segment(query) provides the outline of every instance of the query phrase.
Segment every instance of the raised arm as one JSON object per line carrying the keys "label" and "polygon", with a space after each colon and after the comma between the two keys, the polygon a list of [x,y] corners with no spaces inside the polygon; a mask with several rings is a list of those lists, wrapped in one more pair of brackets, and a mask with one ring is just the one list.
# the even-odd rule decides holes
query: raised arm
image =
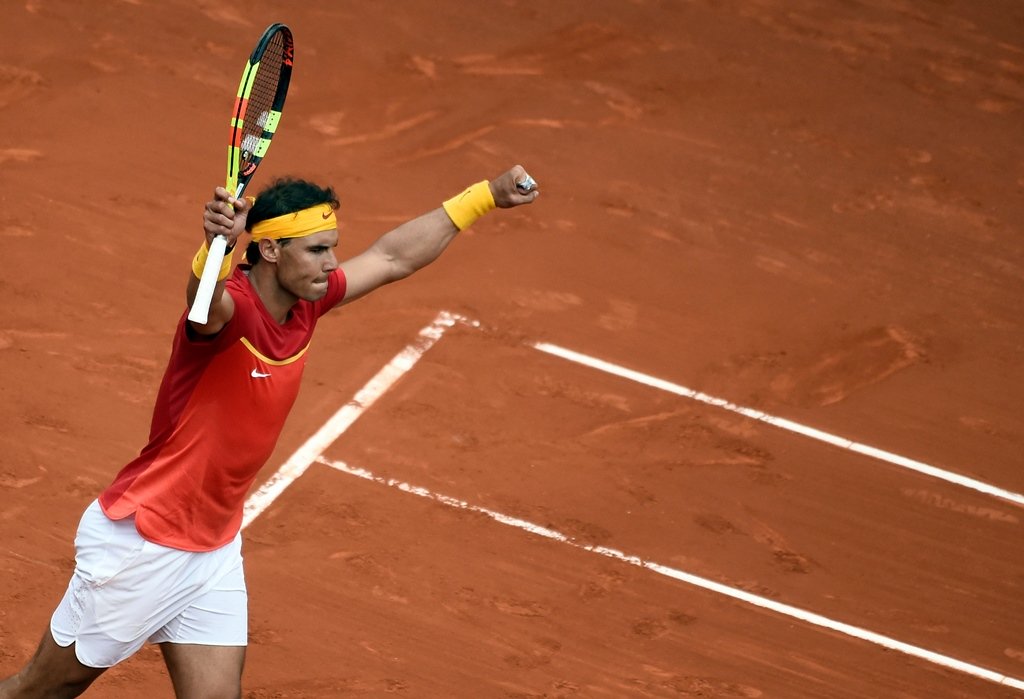
{"label": "raised arm", "polygon": [[[518,165],[491,181],[474,185],[436,209],[409,221],[381,236],[364,252],[340,265],[347,278],[346,294],[341,303],[348,303],[384,285],[406,277],[437,259],[459,232],[473,223],[477,218],[495,207],[508,208],[530,203],[539,196],[539,190],[524,168]],[[516,183],[530,182],[528,190],[519,189]]]}
{"label": "raised arm", "polygon": [[216,235],[223,235],[227,238],[229,251],[225,259],[212,299],[207,323],[203,325],[188,320],[193,329],[200,334],[213,334],[220,331],[233,315],[234,303],[229,293],[225,292],[225,281],[231,270],[232,250],[240,234],[244,232],[246,219],[250,204],[247,200],[234,199],[224,187],[216,187],[213,199],[206,204],[204,210],[204,230],[206,239],[197,253],[193,263],[193,269],[186,287],[186,298],[189,309],[194,301],[199,284],[199,280],[210,244]]}

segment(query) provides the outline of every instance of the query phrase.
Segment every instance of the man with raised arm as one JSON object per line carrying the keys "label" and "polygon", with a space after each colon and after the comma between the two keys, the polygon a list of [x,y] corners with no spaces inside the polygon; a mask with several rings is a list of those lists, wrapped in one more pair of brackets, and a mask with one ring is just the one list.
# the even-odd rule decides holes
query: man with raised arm
{"label": "man with raised arm", "polygon": [[336,258],[338,201],[332,189],[297,179],[278,180],[252,201],[235,199],[221,187],[204,207],[205,240],[195,257],[186,298],[191,307],[213,236],[224,235],[231,250],[245,230],[252,235],[245,252],[246,263],[233,268],[230,253],[225,259],[205,325],[192,322],[183,313],[174,336],[172,353],[157,396],[148,442],[137,458],[127,464],[84,513],[76,537],[76,569],[35,655],[19,673],[0,683],[0,699],[78,696],[108,668],[131,656],[147,641],[160,644],[178,699],[239,699],[247,637],[247,596],[242,566],[240,530],[246,494],[274,446],[298,392],[307,349],[319,318],[326,312],[409,275],[435,260],[460,231],[494,208],[509,208],[532,202],[539,194],[535,181],[519,165],[493,180],[478,182],[435,209],[401,225],[377,239],[366,251],[340,264]]}

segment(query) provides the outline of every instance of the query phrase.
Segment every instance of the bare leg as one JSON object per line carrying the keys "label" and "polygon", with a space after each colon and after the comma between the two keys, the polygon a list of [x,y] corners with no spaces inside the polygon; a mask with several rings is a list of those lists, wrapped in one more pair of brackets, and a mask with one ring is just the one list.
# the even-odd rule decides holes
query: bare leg
{"label": "bare leg", "polygon": [[216,646],[165,642],[160,644],[167,667],[172,680],[177,699],[241,699],[241,680],[246,648],[242,646]]}
{"label": "bare leg", "polygon": [[62,647],[57,644],[47,630],[34,656],[20,672],[0,683],[0,699],[62,699],[76,697],[83,693],[107,668],[91,668],[80,663],[75,654],[75,646]]}

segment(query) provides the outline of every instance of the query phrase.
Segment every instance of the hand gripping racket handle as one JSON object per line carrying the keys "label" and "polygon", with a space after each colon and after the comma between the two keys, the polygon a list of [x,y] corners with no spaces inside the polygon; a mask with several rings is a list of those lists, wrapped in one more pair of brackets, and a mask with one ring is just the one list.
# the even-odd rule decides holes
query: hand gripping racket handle
{"label": "hand gripping racket handle", "polygon": [[194,300],[188,315],[188,320],[203,325],[207,324],[209,310],[223,260],[226,254],[227,240],[224,236],[218,235],[213,239]]}

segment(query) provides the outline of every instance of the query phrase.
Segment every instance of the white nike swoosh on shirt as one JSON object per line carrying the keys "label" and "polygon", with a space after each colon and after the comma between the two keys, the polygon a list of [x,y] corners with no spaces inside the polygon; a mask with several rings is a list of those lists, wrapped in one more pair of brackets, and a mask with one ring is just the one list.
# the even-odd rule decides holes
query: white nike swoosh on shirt
{"label": "white nike swoosh on shirt", "polygon": [[256,369],[251,370],[251,378],[267,378],[272,375],[269,373],[261,373]]}

